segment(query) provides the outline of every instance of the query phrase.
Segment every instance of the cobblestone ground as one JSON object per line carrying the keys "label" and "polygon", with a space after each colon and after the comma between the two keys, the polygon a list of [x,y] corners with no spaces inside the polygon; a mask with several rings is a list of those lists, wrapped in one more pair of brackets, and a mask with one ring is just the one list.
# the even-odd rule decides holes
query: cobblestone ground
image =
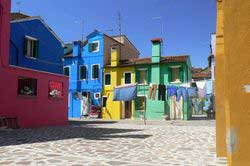
{"label": "cobblestone ground", "polygon": [[226,160],[216,158],[215,150],[215,121],[193,121],[183,122],[179,121],[163,122],[149,122],[146,126],[140,121],[121,121],[117,122],[99,121],[71,121],[69,127],[55,127],[36,129],[28,129],[10,130],[6,131],[0,130],[0,165],[63,165],[94,165],[98,166],[105,165],[119,165],[138,166],[143,165],[147,166],[174,165],[188,165],[192,166],[213,165],[226,165]]}

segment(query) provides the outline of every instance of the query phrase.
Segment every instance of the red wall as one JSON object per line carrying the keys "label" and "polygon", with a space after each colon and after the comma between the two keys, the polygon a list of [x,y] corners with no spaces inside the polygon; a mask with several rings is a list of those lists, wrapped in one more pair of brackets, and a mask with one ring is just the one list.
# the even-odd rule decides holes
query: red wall
{"label": "red wall", "polygon": [[[26,69],[18,67],[9,66],[9,46],[10,24],[10,6],[11,0],[0,0],[0,116],[18,117],[19,126],[23,128],[38,127],[60,125],[67,125],[68,117],[68,77],[42,72]],[[37,78],[37,96],[33,97],[22,97],[17,95],[17,80],[19,76],[33,78]],[[49,82],[53,80],[54,81],[63,82],[63,93],[64,97],[61,99],[52,99],[48,98]]]}

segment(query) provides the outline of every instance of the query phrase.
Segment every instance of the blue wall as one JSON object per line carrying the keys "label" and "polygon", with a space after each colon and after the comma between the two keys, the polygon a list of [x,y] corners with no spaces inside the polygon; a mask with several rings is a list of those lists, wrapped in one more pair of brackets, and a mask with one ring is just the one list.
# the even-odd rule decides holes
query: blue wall
{"label": "blue wall", "polygon": [[[77,91],[78,92],[89,91],[91,94],[92,105],[99,106],[101,105],[101,96],[100,99],[94,99],[94,93],[102,93],[102,85],[104,58],[104,37],[102,33],[97,32],[93,32],[86,38],[88,38],[88,42],[83,48],[81,54],[77,54],[77,45],[73,45],[73,57],[67,58],[65,60],[65,65],[63,66],[69,66],[70,68],[70,72],[69,93],[69,117],[79,117],[80,115],[80,107],[81,105],[79,100],[77,100],[73,97],[73,93]],[[91,69],[93,64],[100,64],[99,79],[93,80],[92,79],[92,75]],[[82,65],[86,65],[87,67],[87,71],[88,75],[86,80],[80,80],[79,75],[79,66],[81,66]],[[89,52],[88,47],[89,49],[89,43],[91,43],[95,41],[99,41],[99,51],[97,52]]]}
{"label": "blue wall", "polygon": [[[10,64],[13,65],[29,68],[44,71],[53,73],[62,74],[63,72],[63,65],[62,58],[64,53],[64,49],[61,42],[57,39],[55,37],[45,26],[39,19],[34,19],[32,20],[16,22],[11,22],[11,32],[10,55]],[[24,56],[24,43],[25,35],[38,39],[39,45],[38,58],[34,59],[28,58]]]}

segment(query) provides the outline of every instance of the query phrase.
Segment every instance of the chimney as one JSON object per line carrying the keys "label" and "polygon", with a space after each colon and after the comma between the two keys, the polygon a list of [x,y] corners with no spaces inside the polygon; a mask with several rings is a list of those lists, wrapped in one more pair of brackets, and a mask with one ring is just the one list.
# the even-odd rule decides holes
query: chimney
{"label": "chimney", "polygon": [[161,49],[162,39],[160,38],[155,38],[151,40],[152,44],[152,59],[151,59],[153,63],[159,63],[161,59]]}
{"label": "chimney", "polygon": [[73,42],[73,57],[76,57],[81,56],[82,52],[82,42],[80,41],[77,41]]}
{"label": "chimney", "polygon": [[9,0],[3,1],[5,0],[1,0],[0,3],[0,24],[0,58],[1,56],[0,61],[1,62],[0,64],[4,64],[2,65],[7,66],[9,65],[9,57],[10,33],[10,11],[11,1]]}
{"label": "chimney", "polygon": [[111,66],[116,67],[119,65],[119,55],[118,50],[116,46],[112,46],[111,49]]}

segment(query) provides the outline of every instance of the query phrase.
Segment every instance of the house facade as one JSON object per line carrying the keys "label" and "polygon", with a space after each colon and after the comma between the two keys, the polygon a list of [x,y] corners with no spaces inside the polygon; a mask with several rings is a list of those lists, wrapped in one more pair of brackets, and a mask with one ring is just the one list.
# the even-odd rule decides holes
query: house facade
{"label": "house facade", "polygon": [[[120,48],[118,51],[119,53],[126,49],[131,50],[130,53],[132,54],[122,54],[121,59],[125,60],[125,59],[138,57],[139,53],[134,47],[130,48],[125,44],[121,43],[113,38],[96,30],[88,35],[86,41],[82,42],[73,42],[73,50],[71,54],[65,55],[64,74],[70,76],[69,97],[69,117],[80,117],[84,111],[87,115],[91,110],[91,106],[101,107],[102,102],[103,78],[103,73],[104,65],[111,64],[111,47],[116,44]],[[88,101],[83,103],[82,96],[84,100],[85,96]],[[85,107],[85,111],[83,110]]]}
{"label": "house facade", "polygon": [[[167,115],[169,119],[174,119],[174,117],[170,117],[171,113],[175,111],[176,108],[172,107],[174,101],[169,97],[167,95],[167,87],[169,86],[182,87],[180,86],[190,87],[192,78],[191,67],[189,56],[161,56],[161,39],[154,39],[152,42],[152,56],[149,58],[136,58],[123,61],[111,57],[112,62],[118,62],[110,65],[112,66],[106,65],[105,68],[103,99],[104,106],[103,111],[103,118],[108,119],[138,118],[146,117],[146,119],[165,119]],[[126,108],[129,103],[124,101],[113,101],[116,88],[116,86],[122,86],[123,88],[127,88],[123,80],[126,80],[126,73],[131,73],[132,78],[130,84],[136,85],[136,96],[134,100],[130,100],[131,106],[131,116],[126,116],[126,112],[130,112],[130,107]],[[190,103],[187,99],[180,104],[182,109],[182,115],[179,116],[180,119],[190,119]],[[155,93],[152,98],[152,84],[155,88]],[[125,97],[127,94],[124,94]]]}
{"label": "house facade", "polygon": [[11,0],[1,1],[0,2],[0,20],[1,24],[0,29],[0,80],[1,84],[0,89],[1,92],[0,97],[1,102],[0,107],[0,115],[1,119],[10,118],[15,119],[19,127],[24,128],[43,127],[47,126],[66,125],[68,124],[67,112],[68,90],[68,78],[62,75],[55,74],[29,69],[27,68],[9,65],[10,37],[10,16]]}
{"label": "house facade", "polygon": [[[120,120],[118,119],[132,118],[135,111],[135,100],[123,101],[114,101],[115,89],[116,88],[126,88],[132,85],[135,85],[135,74],[134,69],[135,71],[134,65],[124,65],[120,64],[119,56],[117,47],[113,47],[111,54],[111,64],[105,66],[104,72],[102,100],[102,118],[105,119]],[[123,94],[124,96],[129,94]]]}
{"label": "house facade", "polygon": [[64,45],[62,41],[48,25],[39,17],[32,17],[19,13],[11,13],[11,24],[10,47],[10,64],[13,65],[22,67],[29,68],[36,70],[59,74],[63,74],[63,63],[62,59],[64,54]]}

